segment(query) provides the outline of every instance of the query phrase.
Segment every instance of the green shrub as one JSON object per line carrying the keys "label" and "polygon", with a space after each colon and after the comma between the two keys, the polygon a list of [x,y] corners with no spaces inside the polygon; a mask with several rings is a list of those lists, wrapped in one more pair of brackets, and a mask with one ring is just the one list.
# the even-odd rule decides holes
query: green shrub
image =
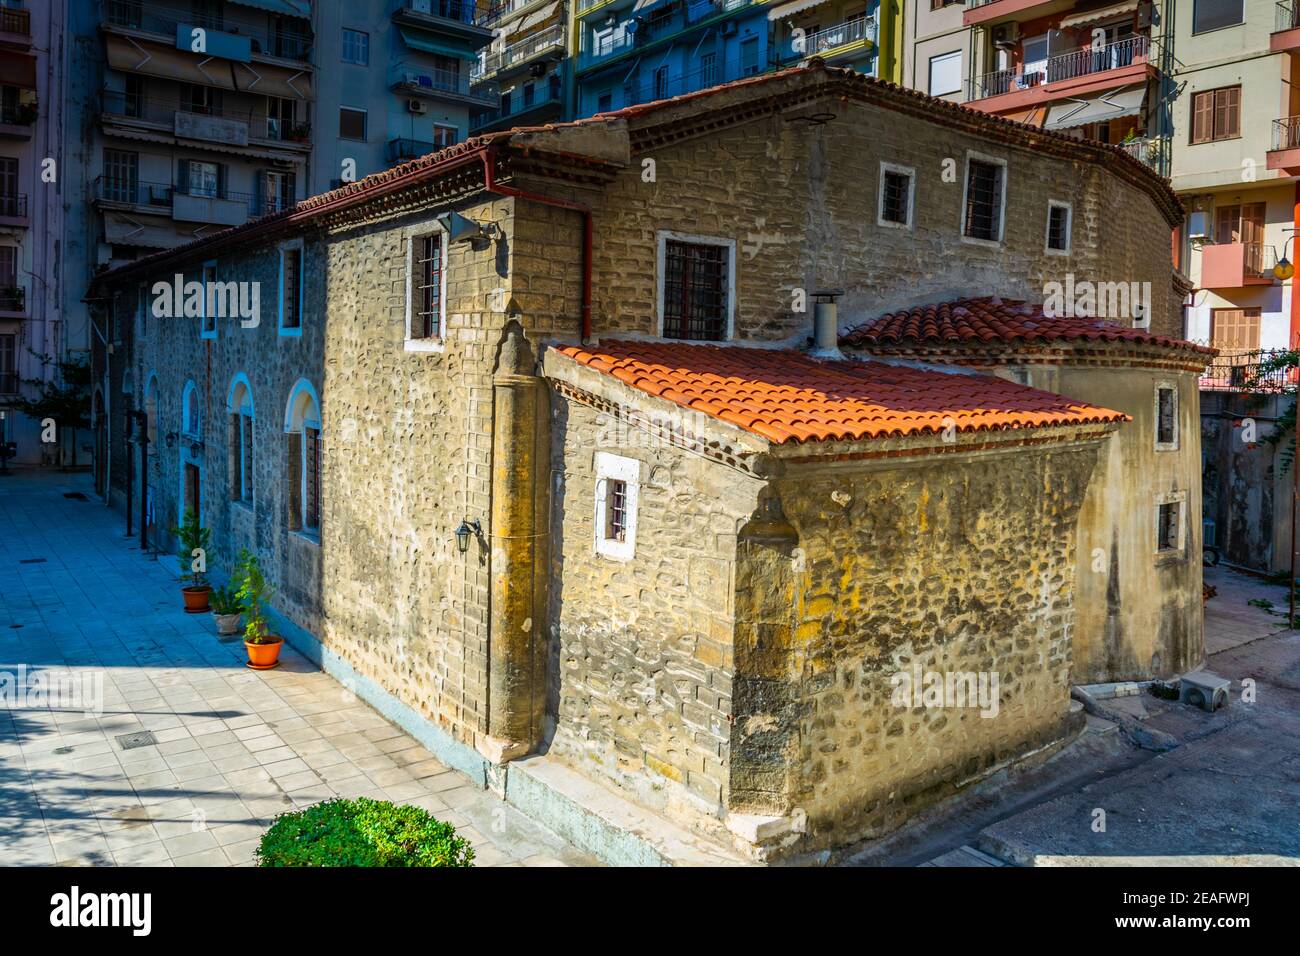
{"label": "green shrub", "polygon": [[456,836],[453,825],[439,821],[421,808],[365,798],[347,799],[335,798],[295,812],[281,814],[262,837],[256,856],[259,867],[311,866],[334,867],[472,867],[474,852],[467,840]]}

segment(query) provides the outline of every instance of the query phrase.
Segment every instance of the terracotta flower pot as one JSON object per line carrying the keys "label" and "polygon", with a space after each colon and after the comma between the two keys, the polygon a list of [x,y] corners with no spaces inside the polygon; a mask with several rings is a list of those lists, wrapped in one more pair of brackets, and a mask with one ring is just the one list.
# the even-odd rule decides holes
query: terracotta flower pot
{"label": "terracotta flower pot", "polygon": [[209,599],[211,589],[209,585],[192,586],[182,586],[182,593],[186,613],[204,613],[210,610]]}
{"label": "terracotta flower pot", "polygon": [[283,642],[283,639],[276,636],[269,636],[270,643],[252,643],[245,640],[245,645],[249,660],[247,666],[256,669],[270,669],[276,667]]}
{"label": "terracotta flower pot", "polygon": [[224,636],[234,635],[240,630],[242,616],[241,612],[236,612],[228,614],[214,613],[214,617],[218,634]]}

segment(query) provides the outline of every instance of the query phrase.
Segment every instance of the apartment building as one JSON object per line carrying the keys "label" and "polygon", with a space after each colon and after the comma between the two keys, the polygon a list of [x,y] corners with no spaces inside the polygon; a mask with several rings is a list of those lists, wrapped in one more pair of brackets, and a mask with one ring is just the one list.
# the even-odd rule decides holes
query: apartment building
{"label": "apartment building", "polygon": [[493,108],[480,112],[471,124],[474,132],[485,132],[521,125],[535,125],[562,119],[567,109],[566,95],[571,77],[568,54],[568,39],[570,35],[569,4],[566,0],[504,0],[479,11],[478,23],[494,31],[491,45],[482,50],[471,71],[475,93],[493,101]]}
{"label": "apartment building", "polygon": [[35,397],[43,382],[58,374],[56,366],[42,362],[41,356],[63,357],[69,343],[85,345],[85,329],[64,321],[58,305],[63,274],[59,268],[60,239],[63,227],[63,189],[68,180],[59,166],[64,99],[61,60],[64,31],[64,4],[55,2],[27,5],[11,0],[0,3],[0,441],[15,443],[18,463],[36,463],[57,453],[57,446],[40,442],[39,425],[12,410],[15,399]]}

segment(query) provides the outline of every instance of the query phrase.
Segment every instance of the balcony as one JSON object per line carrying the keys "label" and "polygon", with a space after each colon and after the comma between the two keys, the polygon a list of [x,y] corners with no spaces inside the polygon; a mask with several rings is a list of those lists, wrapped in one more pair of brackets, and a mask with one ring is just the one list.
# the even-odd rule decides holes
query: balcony
{"label": "balcony", "polygon": [[436,69],[418,64],[397,64],[391,72],[390,89],[394,92],[409,97],[465,104],[477,108],[490,107],[497,104],[496,90],[479,89],[474,87],[467,72]]}
{"label": "balcony", "polygon": [[498,96],[499,108],[480,113],[474,118],[472,129],[475,134],[512,126],[533,125],[558,117],[564,106],[563,88],[559,76],[552,75],[544,87],[528,85],[517,87],[506,100]]}
{"label": "balcony", "polygon": [[1219,391],[1277,393],[1289,392],[1295,385],[1295,374],[1290,360],[1293,353],[1288,350],[1277,349],[1273,350],[1224,351],[1215,357],[1199,378],[1198,387],[1204,391]]}
{"label": "balcony", "polygon": [[1076,4],[1071,0],[966,0],[963,16],[963,25],[968,27],[990,25],[1011,20],[1021,21],[1043,17],[1070,10]]}
{"label": "balcony", "polygon": [[[26,290],[20,286],[10,285],[0,287],[0,318],[23,318],[27,313]],[[13,389],[11,393],[17,390]]]}
{"label": "balcony", "polygon": [[1277,170],[1288,176],[1300,176],[1300,116],[1275,120],[1273,124],[1273,137],[1271,147],[1266,156],[1266,165],[1269,170]]}
{"label": "balcony", "polygon": [[[720,19],[737,10],[750,5],[751,0],[692,0],[675,10],[670,15],[624,20],[621,29],[598,39],[589,28],[583,27],[577,69],[583,70],[612,61],[634,50],[645,49],[706,21]],[[584,9],[580,2],[578,16],[597,8],[593,6]],[[618,0],[602,0],[602,4],[616,2]]]}
{"label": "balcony", "polygon": [[482,13],[474,0],[394,0],[393,19],[397,24],[450,36],[469,42],[476,48],[487,44],[492,38],[492,28],[479,23]]}
{"label": "balcony", "polygon": [[480,7],[475,16],[476,25],[491,29],[504,18],[514,13],[534,5],[541,6],[546,0],[498,0],[485,7]]}
{"label": "balcony", "polygon": [[547,54],[551,54],[558,58],[564,54],[566,38],[565,24],[560,22],[509,45],[494,53],[483,53],[480,61],[471,66],[470,77],[474,83],[491,77],[511,72]]}
{"label": "balcony", "polygon": [[1237,289],[1252,286],[1273,284],[1271,251],[1263,242],[1209,244],[1202,247],[1200,286],[1209,289]]}
{"label": "balcony", "polygon": [[984,111],[994,113],[1028,108],[1057,99],[1099,91],[1130,83],[1153,72],[1154,68],[1148,61],[1150,42],[1148,36],[1135,36],[1094,49],[1090,48],[1054,56],[1029,69],[1013,69],[989,72],[969,82],[969,105]]}
{"label": "balcony", "polygon": [[1275,5],[1275,21],[1270,40],[1270,51],[1274,53],[1300,50],[1300,2],[1296,0],[1284,0]]}
{"label": "balcony", "polygon": [[1145,137],[1135,139],[1118,144],[1121,149],[1133,158],[1158,171],[1161,167],[1161,162],[1168,148],[1168,138]]}
{"label": "balcony", "polygon": [[28,207],[28,198],[26,194],[0,194],[0,226],[26,228],[30,227],[30,221]]}
{"label": "balcony", "polygon": [[16,47],[22,49],[28,49],[31,45],[30,11],[9,7],[0,7],[0,46]]}
{"label": "balcony", "polygon": [[148,207],[153,211],[170,212],[174,187],[171,183],[146,182],[132,179],[104,176],[99,176],[92,183],[92,198],[102,205]]}
{"label": "balcony", "polygon": [[[0,106],[0,139],[31,140],[33,133],[33,127],[39,115],[39,105],[34,99],[26,102],[13,102]],[[11,86],[3,89],[13,89]]]}
{"label": "balcony", "polygon": [[389,141],[386,148],[386,159],[388,163],[396,163],[418,158],[437,151],[442,148],[431,142],[405,138],[396,138]]}
{"label": "balcony", "polygon": [[129,94],[121,91],[103,90],[101,94],[101,118],[106,125],[145,126],[188,140],[222,146],[245,147],[258,142],[274,148],[301,151],[311,146],[310,124],[266,115],[264,102],[260,105],[209,105],[161,97]]}
{"label": "balcony", "polygon": [[[102,0],[101,24],[107,27],[155,35],[178,48],[189,50],[188,42],[181,46],[182,38],[188,39],[190,30],[197,27],[208,31],[208,56],[244,61],[255,55],[304,62],[309,61],[314,41],[309,32],[283,27],[268,31],[250,22],[217,15],[196,15],[178,20],[179,8],[140,3],[135,0]],[[302,26],[307,28],[309,20],[302,19]],[[286,22],[284,17],[276,22]]]}
{"label": "balcony", "polygon": [[181,189],[169,183],[139,181],[132,178],[100,176],[92,184],[93,199],[100,208],[125,209],[168,216],[176,222],[194,222],[227,226],[243,224],[251,215],[259,215],[280,208],[283,204],[265,197],[227,190]]}
{"label": "balcony", "polygon": [[817,56],[830,60],[840,56],[857,52],[876,42],[877,34],[877,24],[874,17],[860,17],[805,35],[801,50],[795,45],[795,52],[806,58]]}

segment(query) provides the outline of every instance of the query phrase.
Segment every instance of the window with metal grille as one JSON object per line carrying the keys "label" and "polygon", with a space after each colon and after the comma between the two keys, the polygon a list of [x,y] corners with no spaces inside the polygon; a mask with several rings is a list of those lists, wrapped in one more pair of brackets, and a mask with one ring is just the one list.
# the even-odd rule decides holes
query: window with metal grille
{"label": "window with metal grille", "polygon": [[241,474],[240,497],[246,501],[251,501],[253,497],[253,459],[254,453],[253,430],[253,420],[251,416],[242,414],[239,416],[241,431],[240,443],[241,457]]}
{"label": "window with metal grille", "polygon": [[881,202],[881,217],[883,221],[906,225],[909,221],[909,198],[911,186],[911,176],[901,172],[886,170],[883,176],[883,184]]}
{"label": "window with metal grille", "polygon": [[441,301],[443,262],[443,237],[441,233],[433,233],[412,239],[411,309],[410,339],[429,339],[440,338],[442,333],[441,316]]}
{"label": "window with metal grille", "polygon": [[1161,445],[1173,445],[1177,442],[1176,417],[1176,392],[1173,388],[1161,387],[1157,389],[1157,443]]}
{"label": "window with metal grille", "polygon": [[966,201],[964,234],[968,237],[988,241],[999,241],[1001,237],[1001,210],[1003,166],[973,159],[969,161],[966,188]]}
{"label": "window with metal grille", "polygon": [[282,304],[281,327],[287,329],[301,329],[301,313],[302,309],[301,292],[302,249],[295,248],[282,250],[281,288]]}
{"label": "window with metal grille", "polygon": [[606,518],[605,539],[621,542],[625,541],[627,526],[627,485],[625,481],[609,479],[606,487],[607,501],[605,512]]}
{"label": "window with metal grille", "polygon": [[1062,204],[1053,203],[1049,204],[1047,234],[1047,249],[1057,251],[1068,251],[1070,246],[1070,208]]}
{"label": "window with metal grille", "polygon": [[665,244],[665,252],[663,335],[668,338],[714,341],[726,340],[727,335],[728,313],[728,267],[729,251],[726,246],[707,243],[695,243],[669,239]]}
{"label": "window with metal grille", "polygon": [[314,530],[319,528],[320,522],[321,488],[321,442],[319,429],[304,427],[305,500],[304,504],[303,523],[306,529]]}
{"label": "window with metal grille", "polygon": [[1180,503],[1175,502],[1159,505],[1157,526],[1157,551],[1173,551],[1178,549],[1179,541]]}

